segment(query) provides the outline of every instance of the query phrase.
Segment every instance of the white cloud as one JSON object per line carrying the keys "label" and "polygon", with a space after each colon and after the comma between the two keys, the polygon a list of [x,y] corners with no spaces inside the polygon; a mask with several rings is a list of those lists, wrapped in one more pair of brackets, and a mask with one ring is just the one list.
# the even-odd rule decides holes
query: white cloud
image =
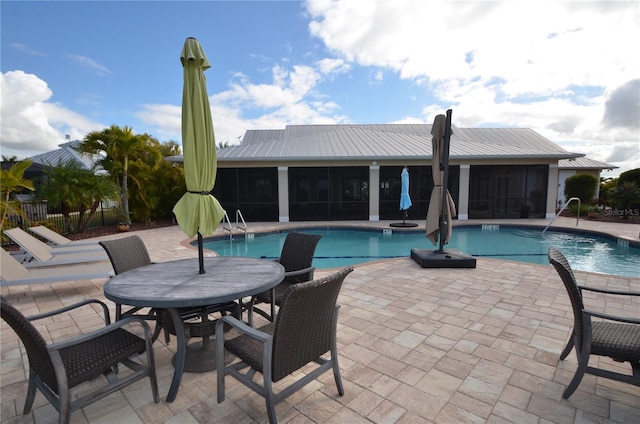
{"label": "white cloud", "polygon": [[6,156],[16,156],[21,159],[27,156],[56,148],[58,144],[64,142],[64,136],[47,121],[47,114],[46,101],[51,97],[52,93],[46,83],[34,75],[25,73],[21,71],[10,71],[0,75],[0,86],[1,98],[0,119],[2,123],[0,127],[0,137],[2,148],[2,154]]}
{"label": "white cloud", "polygon": [[105,66],[98,63],[94,60],[88,57],[74,54],[70,54],[69,57],[76,63],[84,67],[92,69],[96,71],[97,75],[103,76],[112,72]]}
{"label": "white cloud", "polygon": [[318,70],[323,74],[338,74],[346,72],[352,67],[342,59],[330,58],[325,58],[317,61]]}
{"label": "white cloud", "polygon": [[21,43],[13,43],[9,45],[11,46],[10,47],[15,50],[32,56],[45,56],[45,54],[28,46]]}
{"label": "white cloud", "polygon": [[[528,126],[554,141],[567,140],[581,152],[621,167],[639,167],[640,158],[610,152],[633,153],[633,145],[638,145],[637,129],[640,118],[632,107],[623,117],[616,105],[632,103],[632,86],[622,92],[615,90],[640,76],[640,56],[630,51],[630,40],[640,39],[640,2],[581,2],[537,1],[499,2],[399,0],[391,1],[308,0],[305,5],[311,20],[309,27],[311,34],[321,40],[338,57],[350,64],[394,71],[400,78],[411,80],[423,87],[425,97],[433,96],[433,104],[424,107],[422,118],[407,117],[407,123],[419,118],[430,123],[436,114],[450,107],[454,107],[454,124],[462,126]],[[605,103],[608,111],[618,111],[614,117],[607,115],[609,124],[624,119],[627,126],[636,127],[635,133],[626,131],[613,132],[601,124],[605,113]],[[601,140],[608,140],[608,145],[602,145]],[[606,94],[611,93],[607,104]]]}
{"label": "white cloud", "polygon": [[[134,114],[143,123],[148,126],[154,129],[146,132],[162,141],[166,141],[170,140],[177,141],[181,139],[181,105],[156,104],[146,104],[141,106],[141,110]],[[144,132],[137,129],[136,132]]]}
{"label": "white cloud", "polygon": [[[264,129],[281,128],[289,124],[325,124],[345,121],[344,118],[334,114],[340,108],[335,102],[324,100],[320,94],[316,92],[318,83],[322,81],[322,74],[339,72],[345,66],[339,61],[321,61],[317,63],[318,69],[304,65],[293,65],[289,68],[279,64],[275,65],[271,68],[271,82],[254,84],[249,77],[241,73],[236,73],[227,90],[209,95],[216,142],[236,144],[247,129]],[[144,105],[136,115],[144,124],[154,127],[156,137],[167,136],[177,140],[181,140],[181,107],[173,105]]]}
{"label": "white cloud", "polygon": [[[247,129],[283,128],[287,124],[349,123],[339,106],[324,90],[329,83],[355,77],[348,74],[358,66],[369,84],[393,83],[394,77],[409,80],[412,92],[408,96],[414,104],[424,105],[422,110],[395,121],[431,123],[435,115],[449,108],[454,108],[454,124],[461,126],[507,126],[530,127],[569,150],[627,169],[640,167],[638,100],[637,85],[640,78],[640,57],[631,48],[631,40],[640,39],[640,2],[494,2],[401,0],[387,1],[310,0],[305,3],[311,35],[324,43],[330,54],[311,51],[304,57],[316,59],[307,63],[282,58],[277,64],[259,52],[268,80],[251,79],[247,72],[236,72],[224,90],[210,95],[216,141],[234,144]],[[106,127],[59,104],[51,102],[52,91],[39,76],[13,70],[2,75],[2,123],[0,135],[2,154],[23,156],[55,149],[67,133],[74,139]],[[141,123],[135,130],[148,132],[162,140],[180,140],[180,104],[142,104],[134,115]],[[111,73],[107,67],[86,56],[70,55],[75,62],[102,75]],[[20,44],[13,44],[11,48],[33,55],[42,54]]]}

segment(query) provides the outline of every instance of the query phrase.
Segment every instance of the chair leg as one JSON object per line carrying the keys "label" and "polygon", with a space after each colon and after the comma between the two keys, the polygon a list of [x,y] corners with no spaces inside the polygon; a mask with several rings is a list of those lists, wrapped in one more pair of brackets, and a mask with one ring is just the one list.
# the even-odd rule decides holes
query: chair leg
{"label": "chair leg", "polygon": [[574,346],[574,335],[573,330],[572,332],[569,339],[560,356],[560,360],[564,360],[569,354],[573,348]]}
{"label": "chair leg", "polygon": [[224,361],[225,354],[224,343],[224,329],[221,320],[216,325],[216,335],[215,339],[216,347],[217,393],[217,398],[219,404],[225,400],[225,377],[226,373]]}
{"label": "chair leg", "polygon": [[59,399],[59,424],[65,424],[69,423],[70,417],[70,394],[69,389],[65,387],[66,388],[60,388]]}
{"label": "chair leg", "polygon": [[29,379],[28,384],[27,395],[23,411],[23,415],[27,415],[31,410],[35,399],[36,391],[35,374],[30,369],[29,374]]}
{"label": "chair leg", "polygon": [[264,377],[264,392],[269,422],[271,424],[277,424],[277,417],[275,411],[275,404],[272,384],[270,378]]}
{"label": "chair leg", "polygon": [[276,304],[275,295],[275,288],[272,288],[271,291],[270,313],[270,322],[273,322],[275,319],[275,313],[276,315],[275,308]]}
{"label": "chair leg", "polygon": [[337,352],[336,352],[334,348],[331,353],[333,368],[334,379],[338,390],[339,395],[342,396],[344,395],[344,389],[339,368]]}
{"label": "chair leg", "polygon": [[563,398],[568,399],[575,391],[579,385],[587,369],[591,350],[591,345],[592,341],[591,334],[591,328],[590,323],[585,326],[582,349],[579,350],[578,361],[578,366],[573,378],[563,393]]}
{"label": "chair leg", "polygon": [[256,300],[255,296],[252,296],[252,297],[247,308],[248,322],[249,326],[254,327],[253,316],[253,309],[255,304],[255,300]]}
{"label": "chair leg", "polygon": [[334,379],[340,396],[344,396],[344,391],[343,384],[341,378],[338,360],[337,341],[337,323],[339,310],[340,306],[336,304],[332,320],[331,348],[330,352],[333,369]]}

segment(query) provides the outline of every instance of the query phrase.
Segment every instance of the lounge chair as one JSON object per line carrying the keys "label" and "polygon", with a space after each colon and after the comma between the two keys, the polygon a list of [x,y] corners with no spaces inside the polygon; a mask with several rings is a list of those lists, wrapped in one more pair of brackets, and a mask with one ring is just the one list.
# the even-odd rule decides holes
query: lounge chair
{"label": "lounge chair", "polygon": [[33,267],[52,266],[77,263],[104,261],[108,260],[108,256],[100,246],[96,244],[96,248],[91,247],[59,248],[54,248],[39,240],[19,228],[8,229],[3,232],[20,247],[21,251],[15,256],[20,257],[20,261],[28,268]]}
{"label": "lounge chair", "polygon": [[[0,315],[14,330],[24,345],[29,361],[29,379],[23,411],[24,416],[31,411],[36,395],[36,389],[40,391],[59,413],[58,423],[68,423],[71,413],[128,385],[144,378],[149,377],[154,402],[158,404],[159,398],[150,330],[144,321],[134,318],[130,318],[111,324],[108,307],[102,302],[94,299],[82,301],[66,307],[27,318],[4,298],[0,295]],[[58,342],[48,344],[31,321],[55,316],[83,306],[97,304],[103,309],[104,326],[94,331]],[[117,370],[120,363],[133,371],[128,373]],[[124,328],[134,328],[142,333],[142,338]],[[146,353],[146,363],[140,362],[136,356]],[[73,394],[71,390],[84,383],[84,389]],[[98,378],[101,374],[105,376],[105,384],[99,385]],[[83,394],[90,388],[90,393]]]}
{"label": "lounge chair", "polygon": [[[557,271],[563,282],[570,299],[574,317],[574,326],[568,342],[559,357],[563,361],[574,348],[578,359],[578,365],[574,376],[562,395],[564,399],[568,399],[578,387],[585,373],[631,384],[640,387],[640,317],[629,317],[615,316],[586,309],[582,297],[582,291],[589,291],[601,293],[615,300],[615,296],[640,296],[640,292],[610,290],[577,285],[574,275],[566,258],[558,249],[551,247],[548,253],[549,261]],[[606,356],[617,362],[629,362],[631,366],[631,374],[625,374],[608,369],[600,368],[596,360],[589,367],[589,360],[592,355],[597,356]]]}
{"label": "lounge chair", "polygon": [[113,274],[111,265],[107,262],[101,263],[40,268],[35,268],[27,269],[6,250],[0,248],[0,286],[9,286],[27,284],[47,283],[102,278],[106,278]]}
{"label": "lounge chair", "polygon": [[[225,376],[230,375],[265,398],[269,422],[276,423],[275,405],[320,376],[325,372],[332,369],[339,395],[343,396],[344,392],[338,363],[337,344],[338,296],[344,280],[349,273],[353,271],[353,267],[347,267],[321,279],[293,285],[288,289],[275,321],[256,329],[231,316],[222,317],[216,324],[217,395],[219,404],[225,399]],[[292,374],[296,374],[296,380],[277,393],[273,392],[273,384]],[[226,325],[242,333],[238,336],[225,341],[224,337]],[[237,356],[241,360],[225,367],[225,350]],[[262,385],[254,378],[257,371],[263,375]],[[313,362],[319,365],[314,368],[305,365]],[[305,367],[304,374],[295,372]],[[327,352],[331,352],[328,359],[324,357]],[[249,367],[246,373],[241,371]]]}
{"label": "lounge chair", "polygon": [[[285,273],[284,280],[272,290],[264,292],[252,297],[250,306],[248,308],[248,323],[253,326],[253,318],[254,306],[259,303],[268,303],[270,306],[270,312],[268,313],[259,308],[255,308],[255,312],[269,320],[273,321],[275,314],[275,305],[280,306],[289,287],[294,284],[313,280],[315,267],[312,266],[313,258],[317,244],[322,236],[317,234],[310,234],[294,232],[290,232],[287,236],[283,245],[280,257],[277,261],[285,268]],[[271,296],[272,291],[275,292],[275,298]]]}
{"label": "lounge chair", "polygon": [[44,226],[40,225],[39,226],[29,227],[29,231],[46,240],[48,245],[52,247],[64,247],[91,246],[95,246],[99,243],[94,240],[72,240]]}

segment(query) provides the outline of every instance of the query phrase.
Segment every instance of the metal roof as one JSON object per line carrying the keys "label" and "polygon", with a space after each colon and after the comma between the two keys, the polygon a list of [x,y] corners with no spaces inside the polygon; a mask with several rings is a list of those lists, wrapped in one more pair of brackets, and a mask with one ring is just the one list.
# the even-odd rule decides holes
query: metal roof
{"label": "metal roof", "polygon": [[[227,147],[218,151],[218,161],[304,161],[364,159],[368,160],[417,159],[431,159],[431,124],[371,124],[369,125],[289,125],[283,130],[248,130],[241,145]],[[555,160],[580,157],[584,155],[569,152],[530,129],[526,128],[460,128],[452,126],[453,134],[451,138],[450,159],[499,159],[546,158]]]}
{"label": "metal roof", "polygon": [[31,160],[35,163],[47,166],[55,166],[72,161],[79,163],[83,168],[92,169],[94,165],[94,161],[91,155],[89,155],[78,152],[75,148],[81,141],[77,140],[75,141],[67,142],[59,145],[59,149],[36,155],[29,158]]}
{"label": "metal roof", "polygon": [[560,169],[603,169],[612,170],[620,167],[606,163],[598,161],[584,157],[579,158],[562,160],[558,164]]}

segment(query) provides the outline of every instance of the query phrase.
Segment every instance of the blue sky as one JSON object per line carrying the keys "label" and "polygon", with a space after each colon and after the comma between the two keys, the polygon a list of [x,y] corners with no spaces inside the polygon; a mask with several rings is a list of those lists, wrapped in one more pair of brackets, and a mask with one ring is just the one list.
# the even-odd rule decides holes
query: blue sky
{"label": "blue sky", "polygon": [[180,112],[183,71],[178,57],[186,37],[198,37],[213,67],[206,72],[216,140],[236,144],[247,129],[282,129],[286,124],[373,123],[432,123],[434,116],[452,107],[454,124],[463,127],[530,127],[568,150],[621,168],[603,175],[612,176],[640,166],[640,58],[635,47],[640,36],[640,2],[634,1],[520,1],[516,2],[395,0],[225,1],[1,1],[1,97],[0,154],[21,158],[55,149],[68,135],[74,140],[113,124],[132,127],[135,133],[147,132],[161,141],[180,140]]}

